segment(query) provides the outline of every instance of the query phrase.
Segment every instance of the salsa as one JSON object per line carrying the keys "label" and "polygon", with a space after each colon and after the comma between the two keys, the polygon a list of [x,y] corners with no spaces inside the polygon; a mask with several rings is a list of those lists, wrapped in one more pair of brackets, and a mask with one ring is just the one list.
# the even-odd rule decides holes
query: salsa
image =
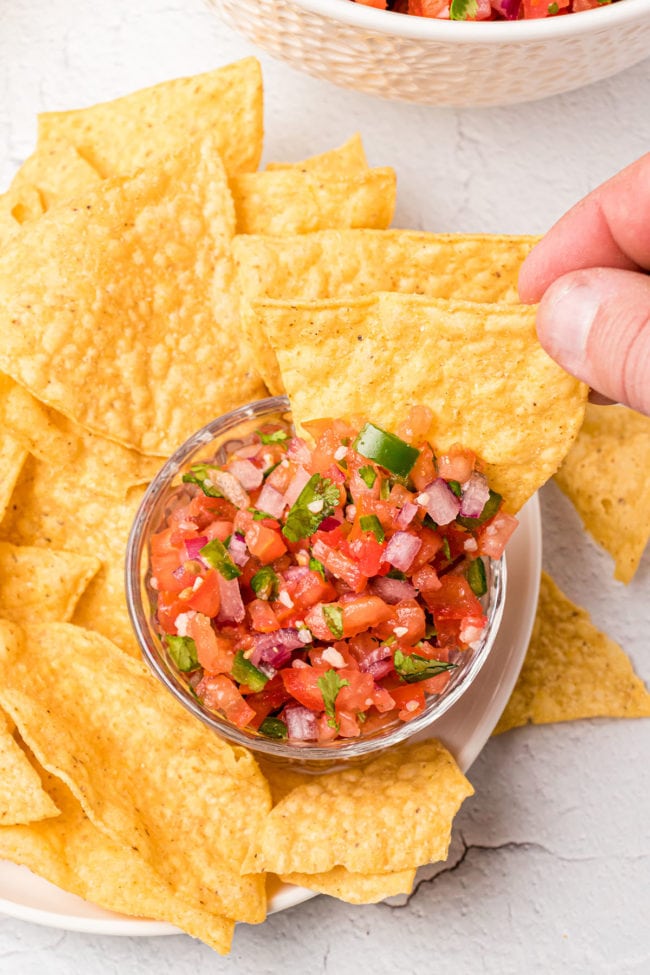
{"label": "salsa", "polygon": [[490,489],[478,458],[459,444],[439,453],[424,439],[433,419],[428,408],[415,407],[395,435],[363,420],[324,420],[307,423],[312,447],[282,422],[267,423],[247,439],[229,442],[214,462],[193,464],[183,475],[165,521],[150,540],[150,580],[156,624],[171,660],[204,707],[220,712],[235,725],[271,738],[323,742],[369,733],[397,720],[409,721],[424,710],[428,697],[442,693],[462,659],[480,644],[487,620],[481,600],[487,589],[484,559],[499,559],[518,520],[504,511],[500,495]]}
{"label": "salsa", "polygon": [[355,0],[361,4],[381,9],[431,18],[458,20],[489,20],[496,21],[526,19],[538,19],[579,12],[608,5],[616,0],[549,0]]}

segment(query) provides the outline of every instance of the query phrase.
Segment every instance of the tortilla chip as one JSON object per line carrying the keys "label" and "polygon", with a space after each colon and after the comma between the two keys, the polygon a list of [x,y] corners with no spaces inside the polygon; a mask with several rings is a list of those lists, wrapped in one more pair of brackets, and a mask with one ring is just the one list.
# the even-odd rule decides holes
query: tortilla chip
{"label": "tortilla chip", "polygon": [[[14,739],[10,725],[3,712],[0,710],[0,836],[4,827],[33,822],[58,815],[59,810],[56,804],[43,789],[38,775]],[[0,839],[0,856],[2,856],[1,845]]]}
{"label": "tortilla chip", "polygon": [[396,193],[396,176],[391,168],[377,168],[344,178],[328,178],[318,172],[297,172],[293,170],[280,170],[240,175],[229,180],[237,217],[237,234],[300,234],[332,227],[358,227],[387,228],[393,217]]}
{"label": "tortilla chip", "polygon": [[150,482],[162,465],[159,458],[145,456],[98,435],[94,435],[56,411],[47,407],[7,376],[0,374],[0,425],[11,430],[13,435],[30,453],[54,467],[74,474],[75,481],[89,491],[124,500],[130,487]]}
{"label": "tortilla chip", "polygon": [[0,541],[0,617],[22,624],[37,618],[40,622],[53,621],[67,621],[72,617],[76,604],[91,579],[99,569],[101,564],[98,558],[49,549],[16,546]]}
{"label": "tortilla chip", "polygon": [[102,562],[101,568],[92,580],[79,600],[73,619],[76,623],[97,630],[131,655],[139,657],[140,651],[127,612],[124,588],[124,558],[128,535],[143,494],[143,488],[133,488],[123,502],[90,493],[83,485],[77,482],[74,472],[62,472],[39,460],[30,457],[23,467],[8,511],[0,526],[0,538],[15,545],[62,549],[84,556],[97,556]]}
{"label": "tortilla chip", "polygon": [[45,403],[93,432],[148,454],[167,456],[198,427],[226,411],[264,395],[264,388],[240,343],[236,303],[230,288],[233,273],[230,246],[235,220],[226,180],[214,140],[209,139],[127,181],[106,180],[82,202],[58,206],[29,227],[0,256],[0,367]]}
{"label": "tortilla chip", "polygon": [[367,904],[379,902],[389,897],[411,892],[416,874],[415,868],[383,874],[352,873],[339,865],[324,873],[317,874],[299,873],[286,874],[280,878],[283,882],[305,887],[319,893],[326,894],[352,904]]}
{"label": "tortilla chip", "polygon": [[56,818],[27,826],[5,826],[0,829],[0,856],[23,865],[57,886],[100,906],[124,914],[169,922],[200,939],[222,954],[229,952],[235,922],[213,914],[197,905],[191,905],[178,896],[173,886],[165,882],[137,852],[129,847],[115,842],[97,829],[85,815],[80,805],[66,786],[54,776],[41,770],[40,777],[49,799],[55,801],[61,812]]}
{"label": "tortilla chip", "polygon": [[530,643],[518,681],[494,732],[496,734],[530,723],[542,724],[594,717],[650,717],[650,695],[641,680],[634,674],[631,663],[621,647],[594,626],[587,612],[574,604],[566,597],[547,574],[543,573],[535,623]]}
{"label": "tortilla chip", "polygon": [[[23,632],[13,623],[0,622],[0,700],[41,765],[66,783],[96,828],[117,843],[134,848],[181,897],[234,920],[262,921],[265,914],[264,877],[240,877],[242,862],[270,807],[269,789],[252,756],[243,749],[233,749],[183,709],[151,675],[145,665],[129,658],[98,634],[64,623],[28,625]],[[56,708],[51,707],[52,687],[56,687]]]}
{"label": "tortilla chip", "polygon": [[288,170],[293,170],[297,169],[306,172],[315,172],[333,177],[343,177],[364,172],[369,168],[360,133],[356,133],[339,147],[324,152],[294,163],[271,162],[266,165],[267,171]]}
{"label": "tortilla chip", "polygon": [[53,139],[45,141],[40,141],[35,151],[22,165],[16,174],[11,184],[11,189],[19,195],[26,186],[37,187],[45,211],[60,201],[65,201],[92,189],[99,183],[101,178],[98,173],[76,150],[73,145],[63,139]]}
{"label": "tortilla chip", "polygon": [[253,312],[275,351],[297,426],[313,418],[362,414],[385,429],[394,430],[413,405],[428,405],[435,416],[428,438],[442,451],[458,441],[484,460],[486,473],[493,489],[503,495],[506,509],[514,513],[558,469],[582,423],[588,388],[563,371],[542,349],[535,332],[535,307],[503,304],[482,304],[382,293],[346,302],[253,302]]}
{"label": "tortilla chip", "polygon": [[36,188],[25,184],[19,193],[13,188],[0,196],[0,250],[8,245],[19,233],[21,225],[36,219],[42,215],[43,207],[40,196]]}
{"label": "tortilla chip", "polygon": [[588,404],[584,423],[572,448],[556,476],[556,481],[575,506],[587,531],[615,560],[614,578],[628,584],[634,576],[650,536],[650,419],[623,406],[600,407]]}
{"label": "tortilla chip", "polygon": [[6,429],[0,426],[0,470],[2,474],[0,481],[0,523],[2,520],[10,504],[14,488],[28,455],[22,444]]}
{"label": "tortilla chip", "polygon": [[266,870],[285,876],[299,873],[321,874],[343,865],[349,872],[371,874],[410,870],[421,864],[446,858],[450,839],[452,820],[465,797],[473,794],[473,789],[445,748],[437,740],[392,748],[366,764],[311,778],[295,788],[272,809],[256,833],[242,870],[256,873]]}
{"label": "tortilla chip", "polygon": [[253,172],[257,167],[261,156],[263,133],[263,102],[261,68],[255,57],[246,59],[206,73],[177,79],[137,91],[112,101],[73,111],[40,114],[38,127],[39,143],[62,139],[72,144],[102,177],[125,176],[178,152],[192,142],[207,135],[212,135],[228,173]]}

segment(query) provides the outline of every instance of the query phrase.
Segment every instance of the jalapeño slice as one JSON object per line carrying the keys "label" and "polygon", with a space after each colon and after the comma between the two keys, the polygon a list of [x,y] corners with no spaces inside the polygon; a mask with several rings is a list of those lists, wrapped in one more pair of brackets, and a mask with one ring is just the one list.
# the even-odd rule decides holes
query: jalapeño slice
{"label": "jalape\u00f1o slice", "polygon": [[419,455],[419,451],[396,436],[370,423],[366,423],[359,433],[353,444],[353,448],[361,455],[377,463],[398,477],[406,478],[412,469]]}

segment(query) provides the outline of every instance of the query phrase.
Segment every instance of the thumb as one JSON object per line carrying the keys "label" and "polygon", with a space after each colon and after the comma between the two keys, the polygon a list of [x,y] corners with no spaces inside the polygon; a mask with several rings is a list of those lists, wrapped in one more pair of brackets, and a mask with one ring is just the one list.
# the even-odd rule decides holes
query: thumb
{"label": "thumb", "polygon": [[638,272],[611,268],[591,268],[568,273],[559,278],[546,290],[537,311],[537,328],[539,339],[545,350],[567,370],[605,396],[650,416],[650,277]]}

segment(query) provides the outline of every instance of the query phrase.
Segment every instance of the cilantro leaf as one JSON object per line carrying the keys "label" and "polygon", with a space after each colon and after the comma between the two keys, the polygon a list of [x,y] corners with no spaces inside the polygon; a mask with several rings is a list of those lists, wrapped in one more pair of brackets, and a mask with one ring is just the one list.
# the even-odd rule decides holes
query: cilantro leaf
{"label": "cilantro leaf", "polygon": [[279,578],[273,569],[269,566],[263,566],[251,579],[250,585],[258,598],[267,601],[277,598],[279,587]]}
{"label": "cilantro leaf", "polygon": [[309,566],[308,566],[310,570],[320,574],[324,582],[325,579],[325,568],[322,562],[312,556],[309,559]]}
{"label": "cilantro leaf", "polygon": [[199,666],[196,645],[194,640],[189,637],[176,636],[167,634],[165,637],[165,642],[170,655],[176,666],[180,671],[185,672],[191,671],[195,669]]}
{"label": "cilantro leaf", "polygon": [[218,471],[218,468],[205,464],[196,464],[191,466],[190,471],[182,475],[182,482],[195,484],[199,486],[205,495],[211,497],[223,497],[223,495],[212,483],[210,479],[210,473],[213,471]]}
{"label": "cilantro leaf", "polygon": [[487,591],[487,581],[484,563],[480,557],[471,561],[468,566],[465,575],[474,594],[478,597],[485,595]]}
{"label": "cilantro leaf", "polygon": [[377,542],[382,543],[385,539],[385,534],[381,523],[376,515],[360,516],[360,527],[363,532],[370,532],[374,535]]}
{"label": "cilantro leaf", "polygon": [[[313,474],[287,514],[286,522],[282,529],[282,534],[292,542],[296,542],[303,538],[313,535],[323,520],[334,512],[340,501],[339,487],[330,480],[318,474]],[[319,510],[310,510],[310,506],[315,507]]]}
{"label": "cilantro leaf", "polygon": [[336,720],[335,703],[340,690],[344,687],[349,685],[348,679],[341,679],[336,671],[332,669],[327,671],[319,678],[317,682],[323,696],[325,711],[328,717],[328,725],[338,731],[338,723]]}
{"label": "cilantro leaf", "polygon": [[270,433],[263,433],[258,431],[261,443],[265,445],[281,443],[289,439],[289,434],[283,430],[279,429]]}
{"label": "cilantro leaf", "polygon": [[340,606],[333,604],[324,604],[322,607],[324,617],[328,627],[333,636],[338,639],[343,638],[343,612]]}
{"label": "cilantro leaf", "polygon": [[457,668],[456,664],[430,659],[415,653],[406,655],[397,649],[394,655],[394,662],[395,670],[406,683],[415,683],[435,676],[439,674]]}
{"label": "cilantro leaf", "polygon": [[478,11],[478,4],[477,0],[451,0],[449,14],[450,20],[466,20],[475,17]]}

